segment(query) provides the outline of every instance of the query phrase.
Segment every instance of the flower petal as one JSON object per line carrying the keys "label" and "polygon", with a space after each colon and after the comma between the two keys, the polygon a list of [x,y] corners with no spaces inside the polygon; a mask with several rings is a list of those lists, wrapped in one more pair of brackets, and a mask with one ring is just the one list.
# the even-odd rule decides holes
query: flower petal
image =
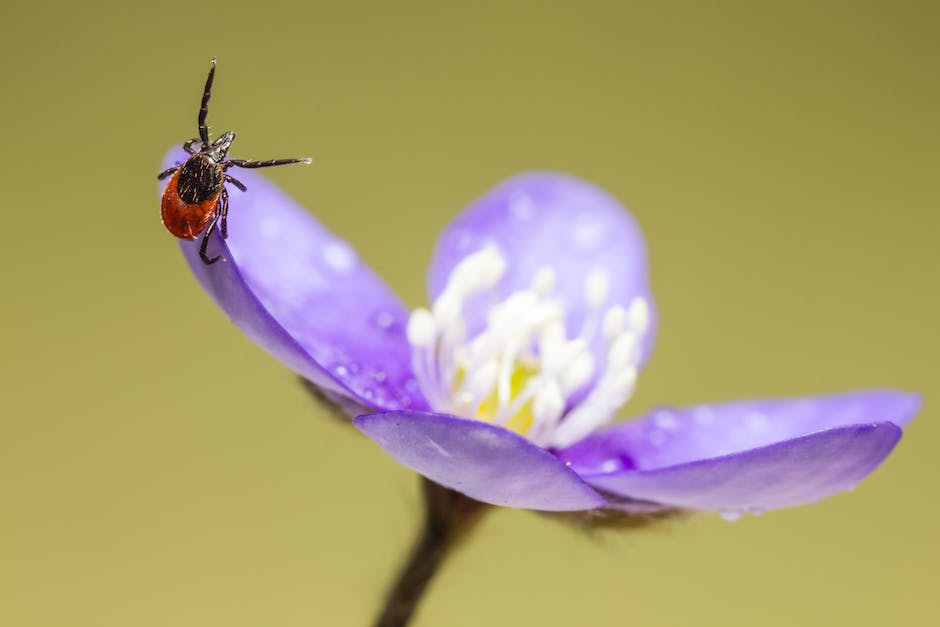
{"label": "flower petal", "polygon": [[604,506],[607,501],[554,456],[522,437],[501,427],[478,421],[441,414],[422,412],[392,412],[360,416],[353,423],[400,463],[436,482],[480,501],[503,506],[549,511],[576,511]]}
{"label": "flower petal", "polygon": [[830,428],[865,423],[890,422],[903,427],[921,407],[919,395],[891,390],[866,390],[824,396],[763,400],[749,400],[696,406],[680,409],[666,407],[655,409],[642,418],[617,424],[600,431],[559,453],[580,475],[596,474],[626,469],[648,470],[735,453],[772,444]]}
{"label": "flower petal", "polygon": [[585,478],[595,487],[635,499],[642,499],[680,507],[720,510],[728,515],[743,512],[759,513],[768,509],[811,503],[843,490],[851,489],[878,466],[887,456],[901,437],[901,428],[890,422],[839,427],[735,454],[650,470],[623,471]]}
{"label": "flower petal", "polygon": [[[517,176],[504,182],[471,204],[441,233],[429,272],[429,294],[432,302],[441,293],[454,266],[467,255],[489,244],[495,244],[508,261],[506,274],[494,293],[483,295],[470,303],[464,313],[471,333],[479,330],[485,319],[486,309],[512,292],[530,287],[532,279],[542,267],[553,267],[556,274],[556,293],[565,307],[569,334],[578,335],[589,312],[585,296],[586,279],[596,271],[604,272],[610,289],[604,307],[617,304],[627,307],[634,297],[644,297],[650,306],[650,331],[646,337],[643,354],[645,360],[652,348],[656,321],[654,305],[648,282],[645,244],[639,227],[625,208],[600,188],[571,176],[544,172],[534,172]],[[602,345],[599,338],[593,347],[597,355]]]}
{"label": "flower petal", "polygon": [[[410,349],[405,334],[406,309],[385,284],[363,263],[350,245],[331,233],[287,195],[261,175],[251,171],[235,170],[231,172],[249,188],[245,194],[230,186],[231,207],[228,219],[228,238],[224,241],[217,230],[210,239],[208,254],[224,256],[215,264],[207,267],[197,255],[201,239],[180,241],[185,258],[202,286],[243,332],[297,373],[329,392],[375,409],[424,408],[425,404],[413,381],[409,359]],[[165,160],[164,168],[186,159],[187,154],[175,149]]]}

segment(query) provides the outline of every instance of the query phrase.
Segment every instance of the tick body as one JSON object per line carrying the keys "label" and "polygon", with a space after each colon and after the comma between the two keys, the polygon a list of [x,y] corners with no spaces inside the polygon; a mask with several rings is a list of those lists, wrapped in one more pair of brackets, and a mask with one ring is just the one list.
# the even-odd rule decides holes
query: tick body
{"label": "tick body", "polygon": [[185,162],[165,170],[158,175],[158,179],[170,178],[162,194],[161,207],[162,220],[167,229],[175,236],[182,239],[194,239],[203,234],[199,252],[203,262],[209,266],[219,260],[220,256],[208,257],[206,251],[210,235],[218,227],[223,238],[227,237],[227,219],[229,204],[228,191],[225,184],[230,183],[242,191],[246,191],[245,185],[227,173],[229,167],[259,168],[298,163],[310,163],[311,159],[278,159],[263,161],[251,161],[227,158],[228,151],[235,138],[235,134],[229,130],[210,143],[206,121],[209,101],[216,63],[213,57],[206,82],[198,116],[199,137],[185,142],[183,148],[190,155]]}

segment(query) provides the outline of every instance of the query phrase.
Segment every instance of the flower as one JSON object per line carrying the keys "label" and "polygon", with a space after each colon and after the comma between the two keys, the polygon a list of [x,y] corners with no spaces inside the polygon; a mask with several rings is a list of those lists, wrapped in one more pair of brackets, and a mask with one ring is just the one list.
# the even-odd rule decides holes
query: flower
{"label": "flower", "polygon": [[239,175],[250,191],[233,198],[227,241],[214,234],[209,255],[222,254],[225,262],[207,267],[198,257],[198,242],[181,241],[182,250],[198,281],[241,330],[355,418],[353,424],[399,462],[435,482],[485,503],[546,511],[613,509],[634,512],[679,508],[722,511],[727,517],[812,502],[855,486],[888,456],[921,403],[917,395],[889,390],[871,390],[816,397],[709,404],[681,409],[663,407],[637,419],[606,426],[628,398],[653,345],[657,317],[647,278],[645,245],[637,224],[616,200],[589,183],[561,174],[529,173],[507,180],[473,203],[446,228],[437,243],[428,278],[431,307],[411,314],[353,250],[262,176],[247,171]]}

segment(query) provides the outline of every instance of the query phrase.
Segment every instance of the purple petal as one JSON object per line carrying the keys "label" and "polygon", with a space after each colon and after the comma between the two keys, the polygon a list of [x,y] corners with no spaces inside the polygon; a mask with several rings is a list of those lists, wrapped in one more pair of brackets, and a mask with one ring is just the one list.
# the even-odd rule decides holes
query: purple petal
{"label": "purple petal", "polygon": [[[517,176],[504,182],[470,205],[445,229],[438,241],[429,274],[429,294],[432,302],[441,293],[454,266],[467,255],[489,244],[495,244],[508,261],[507,271],[495,294],[475,299],[467,308],[465,314],[471,332],[478,330],[484,321],[487,307],[514,291],[529,287],[538,270],[548,265],[555,269],[557,282],[556,293],[566,307],[568,334],[577,335],[585,321],[587,311],[584,293],[586,278],[595,270],[606,272],[611,289],[604,307],[617,303],[626,307],[634,297],[646,297],[651,309],[651,329],[644,346],[644,357],[650,354],[655,333],[656,316],[647,276],[646,250],[641,231],[629,212],[612,197],[594,185],[570,176],[552,173],[535,172]],[[598,341],[593,349],[600,351]]]}
{"label": "purple petal", "polygon": [[[231,206],[228,221],[228,239],[222,240],[217,230],[209,242],[209,256],[222,255],[223,259],[209,267],[198,258],[199,239],[179,242],[185,257],[201,285],[242,331],[291,369],[327,391],[376,409],[424,408],[425,402],[415,389],[410,366],[410,348],[403,331],[408,312],[386,285],[363,263],[350,245],[332,234],[287,195],[257,172],[236,169],[231,172],[249,188],[245,194],[230,186]],[[164,168],[187,158],[185,154],[176,149],[165,159]]]}
{"label": "purple petal", "polygon": [[772,444],[830,428],[865,423],[890,422],[903,427],[921,407],[919,395],[889,390],[868,390],[824,396],[767,400],[751,400],[695,406],[681,409],[665,407],[654,410],[641,418],[621,423],[600,431],[558,454],[571,463],[582,476],[624,469],[648,470],[735,453]]}
{"label": "purple petal", "polygon": [[501,427],[477,421],[440,414],[417,412],[393,412],[360,416],[353,423],[400,463],[436,482],[480,501],[503,506],[549,511],[576,511],[604,506],[607,501],[554,456],[522,437]]}
{"label": "purple petal", "polygon": [[851,489],[878,466],[887,456],[901,437],[901,429],[892,422],[835,428],[740,453],[652,470],[623,471],[586,478],[595,487],[620,495],[686,508],[717,509],[727,513],[751,512],[758,513],[768,509],[811,503],[843,490]]}

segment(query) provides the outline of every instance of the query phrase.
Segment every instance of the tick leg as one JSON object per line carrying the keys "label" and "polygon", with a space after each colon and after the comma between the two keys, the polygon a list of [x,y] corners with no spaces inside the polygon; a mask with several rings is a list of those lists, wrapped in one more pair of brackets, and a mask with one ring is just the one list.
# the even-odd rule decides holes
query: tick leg
{"label": "tick leg", "polygon": [[277,159],[261,161],[255,161],[236,159],[230,159],[223,164],[223,167],[235,166],[242,168],[260,168],[300,163],[310,164],[312,160],[309,158],[301,158],[299,159]]}
{"label": "tick leg", "polygon": [[221,193],[220,210],[220,231],[223,239],[227,238],[227,217],[229,206],[229,199],[227,190],[223,189]]}
{"label": "tick leg", "polygon": [[174,173],[181,167],[177,165],[167,169],[163,171],[158,174],[158,180],[162,180],[166,178]]}
{"label": "tick leg", "polygon": [[183,144],[183,149],[190,154],[194,154],[198,151],[193,147],[202,140],[199,138],[195,138],[187,141]]}
{"label": "tick leg", "polygon": [[210,98],[212,85],[216,66],[216,58],[213,57],[205,85],[198,116],[198,121],[199,135],[203,149],[208,149],[210,145],[209,141],[208,130],[206,123],[208,108],[208,103]]}
{"label": "tick leg", "polygon": [[245,192],[247,191],[247,187],[243,183],[231,176],[227,174],[224,175],[224,180],[231,183],[237,187],[240,191]]}
{"label": "tick leg", "polygon": [[210,236],[216,225],[219,219],[219,211],[213,217],[206,229],[203,236],[199,251],[200,258],[207,266],[216,263],[221,257],[220,255],[210,258],[208,257],[206,252]]}

